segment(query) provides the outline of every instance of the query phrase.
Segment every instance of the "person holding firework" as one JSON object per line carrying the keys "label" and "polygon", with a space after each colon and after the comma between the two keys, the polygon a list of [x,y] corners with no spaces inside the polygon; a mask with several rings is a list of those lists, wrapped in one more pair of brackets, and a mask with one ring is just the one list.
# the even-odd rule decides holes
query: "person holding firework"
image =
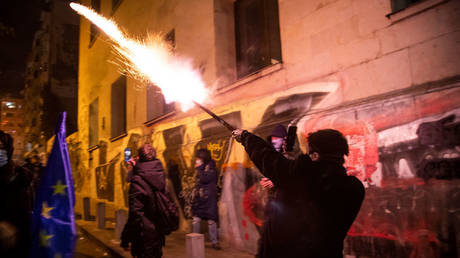
{"label": "person holding firework", "polygon": [[348,155],[348,144],[346,138],[338,131],[331,129],[320,130],[310,134],[307,139],[308,143],[308,149],[306,155],[301,155],[294,160],[289,160],[265,141],[257,136],[241,129],[237,129],[232,132],[233,137],[243,145],[250,158],[264,176],[268,177],[277,187],[277,193],[272,202],[270,215],[265,220],[262,229],[262,234],[257,257],[342,257],[343,241],[360,209],[365,193],[363,184],[356,178],[352,176],[348,176],[344,167],[344,155]]}

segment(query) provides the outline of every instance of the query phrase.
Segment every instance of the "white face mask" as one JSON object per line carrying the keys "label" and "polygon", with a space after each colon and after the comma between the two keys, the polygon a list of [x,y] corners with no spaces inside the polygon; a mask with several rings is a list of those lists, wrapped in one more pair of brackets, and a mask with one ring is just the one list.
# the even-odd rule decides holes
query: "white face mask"
{"label": "white face mask", "polygon": [[275,138],[277,139],[272,139],[272,143],[273,147],[277,150],[276,151],[280,152],[282,147],[283,141],[283,139],[281,138]]}
{"label": "white face mask", "polygon": [[204,162],[200,159],[196,159],[195,163],[195,167],[198,167],[202,165],[203,163]]}
{"label": "white face mask", "polygon": [[7,152],[6,150],[0,149],[0,167],[2,167],[8,163],[8,159]]}

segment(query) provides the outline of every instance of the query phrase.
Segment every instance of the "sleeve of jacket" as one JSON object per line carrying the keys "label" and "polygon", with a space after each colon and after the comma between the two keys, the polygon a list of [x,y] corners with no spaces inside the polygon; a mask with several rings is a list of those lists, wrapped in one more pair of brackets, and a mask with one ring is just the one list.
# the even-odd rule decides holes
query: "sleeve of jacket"
{"label": "sleeve of jacket", "polygon": [[242,139],[242,143],[251,160],[260,171],[265,176],[275,183],[275,185],[282,183],[291,176],[290,174],[294,171],[292,168],[294,162],[288,159],[278,152],[262,139],[255,135],[248,132],[244,132]]}
{"label": "sleeve of jacket", "polygon": [[142,186],[135,180],[134,179],[130,186],[129,197],[129,216],[132,220],[131,221],[131,226],[135,227],[135,228],[140,231],[138,232],[141,233],[143,228],[144,206],[145,197],[142,192]]}

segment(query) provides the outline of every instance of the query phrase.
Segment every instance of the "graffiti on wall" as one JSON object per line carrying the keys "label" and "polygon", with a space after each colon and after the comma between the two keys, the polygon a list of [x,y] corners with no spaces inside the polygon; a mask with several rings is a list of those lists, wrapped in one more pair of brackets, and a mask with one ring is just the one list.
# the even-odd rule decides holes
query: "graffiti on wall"
{"label": "graffiti on wall", "polygon": [[[350,146],[350,153],[346,160],[347,171],[361,180],[366,188],[366,197],[361,210],[345,241],[345,254],[360,257],[423,257],[457,257],[460,253],[460,102],[451,96],[460,96],[459,87],[420,94],[409,94],[358,105],[338,108],[322,112],[315,109],[327,95],[326,93],[300,93],[278,98],[268,105],[262,116],[261,122],[252,131],[265,139],[278,124],[287,126],[291,121],[301,118],[298,124],[300,141],[296,143],[295,150],[300,153],[301,140],[310,132],[323,128],[334,128],[342,131],[347,138]],[[219,206],[221,236],[233,246],[255,253],[260,235],[260,227],[264,218],[264,208],[268,193],[259,184],[261,174],[249,162],[247,156],[238,158],[237,162],[229,165],[228,160],[232,146],[229,132],[212,118],[199,122],[202,139],[194,145],[192,149],[205,148],[209,149],[220,173],[219,185],[222,190]],[[165,144],[163,155],[168,175],[185,216],[190,217],[190,202],[195,181],[193,168],[186,166],[194,163],[193,156],[183,152],[186,125],[169,128],[162,132]],[[96,168],[97,197],[113,201],[113,171],[110,164],[119,164],[120,178],[125,179],[127,171],[120,155],[105,164]],[[239,111],[222,116],[232,125],[245,128]],[[132,134],[127,147],[135,151],[143,136]],[[127,206],[128,184],[122,179],[124,199]]]}
{"label": "graffiti on wall", "polygon": [[69,154],[69,158],[71,166],[71,170],[73,171],[74,185],[75,191],[79,192],[82,191],[83,185],[90,180],[90,174],[88,170],[83,161],[83,150],[81,147],[81,142],[73,141],[75,140],[70,140],[68,143]]}
{"label": "graffiti on wall", "polygon": [[166,147],[163,153],[163,155],[166,165],[166,170],[168,171],[168,175],[173,185],[173,189],[178,199],[181,208],[186,217],[190,217],[190,207],[186,203],[189,198],[189,194],[194,183],[193,173],[190,173],[181,150],[181,148],[183,141],[185,126],[179,126],[163,131],[163,136]]}
{"label": "graffiti on wall", "polygon": [[303,118],[303,135],[321,128],[335,128],[343,132],[349,141],[350,153],[346,160],[346,166],[349,174],[354,175],[362,181],[366,187],[366,197],[361,210],[346,239],[345,253],[357,256],[384,257],[456,257],[458,253],[460,201],[460,103],[453,101],[449,97],[460,93],[459,88],[415,96],[408,96],[392,100],[391,99],[365,106],[359,106]]}
{"label": "graffiti on wall", "polygon": [[[268,199],[268,190],[262,188],[259,182],[263,175],[254,167],[249,165],[247,160],[240,163],[227,166],[224,173],[223,191],[221,203],[221,218],[225,223],[222,230],[226,236],[227,241],[238,247],[243,248],[254,254],[257,250],[257,242],[259,238],[264,217],[264,209]],[[263,114],[261,123],[252,131],[264,139],[268,137],[275,127],[280,124],[287,127],[290,122],[298,118],[304,114],[313,106],[320,102],[326,93],[305,93],[303,94],[295,94],[278,98],[270,105],[266,109]],[[295,147],[295,152],[299,152],[298,142]]]}
{"label": "graffiti on wall", "polygon": [[[179,126],[164,131],[163,135],[166,147],[163,155],[168,173],[177,197],[186,218],[192,218],[191,208],[195,183],[194,173],[194,169],[187,166],[181,148],[183,141],[185,126]],[[202,138],[194,147],[195,151],[201,148],[207,148],[211,153],[211,155],[216,164],[219,173],[227,157],[230,137],[227,129],[223,128],[218,122],[213,119],[206,119],[199,123]],[[241,116],[239,112],[226,114],[221,117],[235,126],[241,126]],[[218,183],[220,189],[222,182],[220,173]],[[189,164],[194,164],[194,155],[192,156],[193,161]]]}

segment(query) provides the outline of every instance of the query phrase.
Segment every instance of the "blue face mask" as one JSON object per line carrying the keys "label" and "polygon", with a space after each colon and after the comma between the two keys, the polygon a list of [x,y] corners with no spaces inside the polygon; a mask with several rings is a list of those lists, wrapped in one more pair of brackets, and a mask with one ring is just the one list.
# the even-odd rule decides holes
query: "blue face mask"
{"label": "blue face mask", "polygon": [[8,163],[8,159],[7,152],[6,150],[0,149],[0,167],[2,167]]}

